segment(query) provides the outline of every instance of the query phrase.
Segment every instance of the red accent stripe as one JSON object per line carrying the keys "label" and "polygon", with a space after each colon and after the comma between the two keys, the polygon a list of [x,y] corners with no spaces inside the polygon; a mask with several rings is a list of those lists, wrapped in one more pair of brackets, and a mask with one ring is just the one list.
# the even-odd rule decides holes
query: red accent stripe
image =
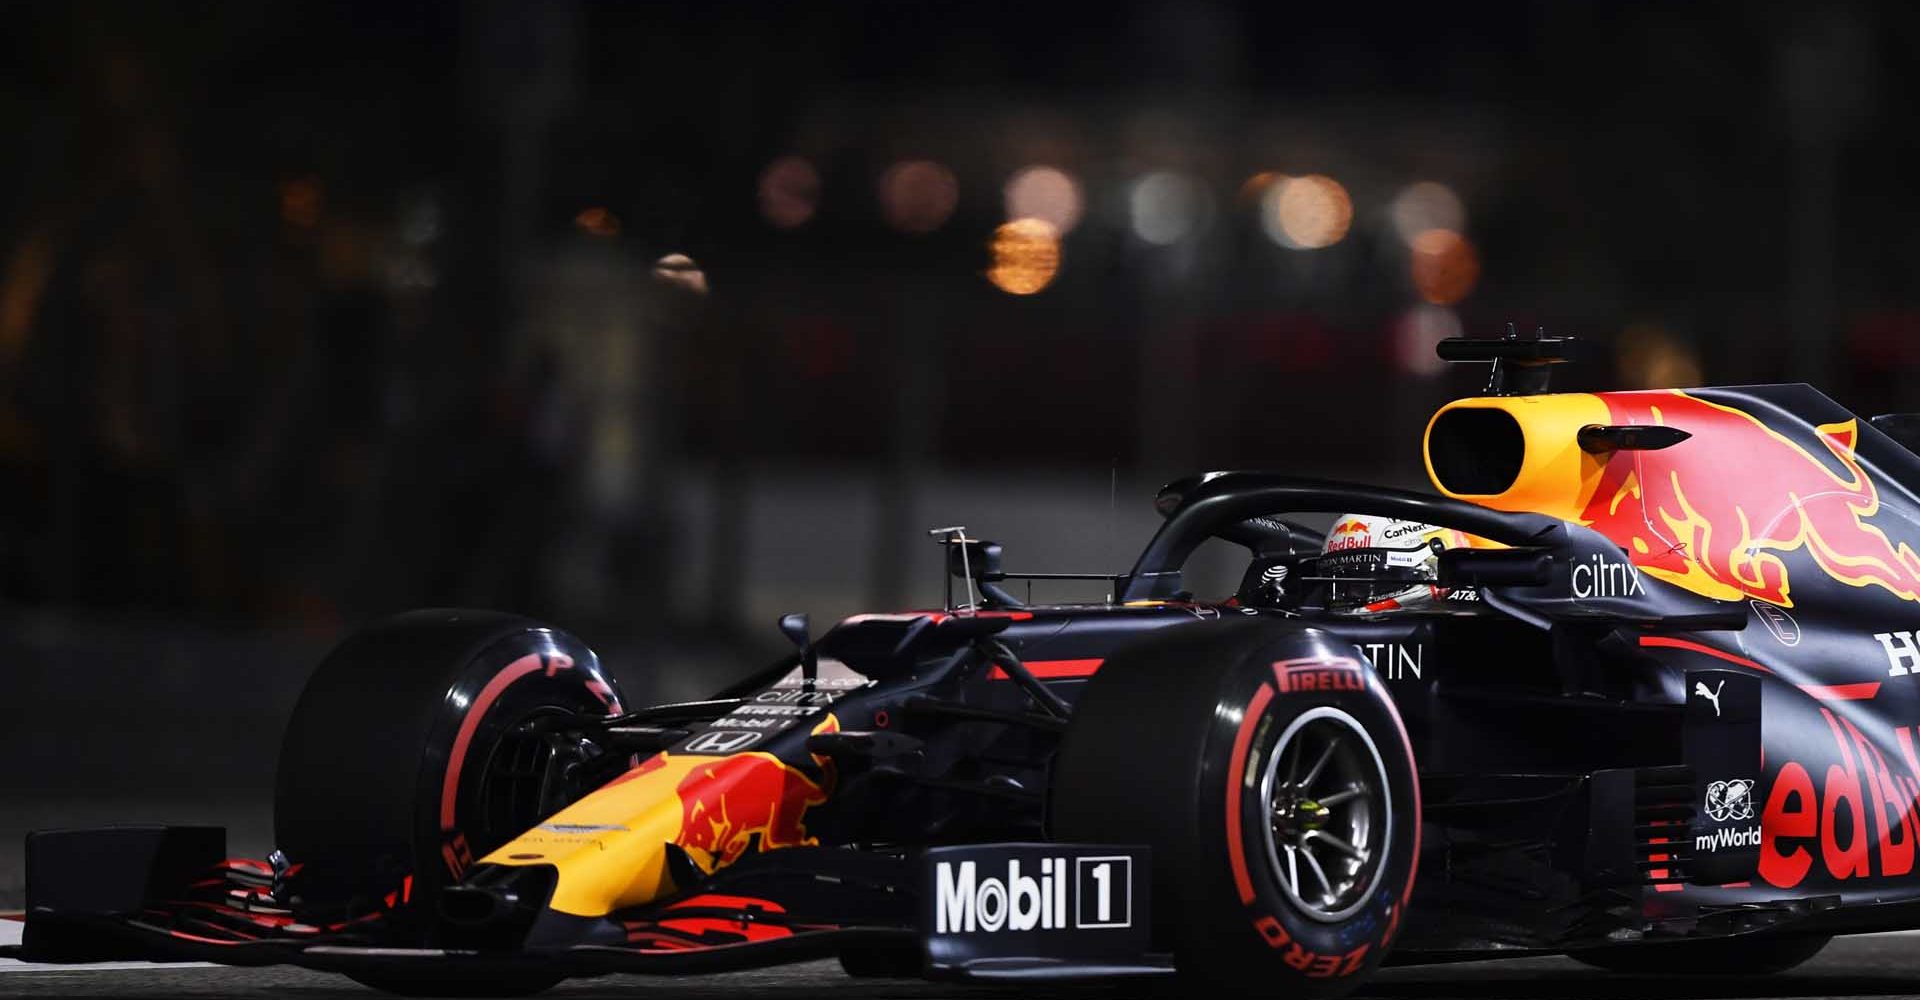
{"label": "red accent stripe", "polygon": [[169,930],[165,932],[173,937],[198,943],[225,946],[236,946],[245,942],[239,941],[217,939],[175,930]]}
{"label": "red accent stripe", "polygon": [[1241,807],[1246,758],[1252,737],[1264,710],[1275,695],[1272,685],[1262,683],[1246,708],[1240,728],[1236,734],[1229,771],[1226,800],[1226,823],[1229,859],[1236,888],[1243,904],[1252,904],[1254,897],[1243,844]]}
{"label": "red accent stripe", "polygon": [[553,654],[554,667],[549,667],[546,657],[541,654],[528,654],[511,663],[492,678],[469,707],[463,718],[454,742],[443,781],[440,817],[442,830],[454,829],[456,797],[465,754],[478,726],[489,708],[512,683],[527,675],[544,669],[571,668],[572,660],[561,654]]}
{"label": "red accent stripe", "polygon": [[[1025,665],[1036,678],[1047,679],[1070,678],[1084,678],[1093,675],[1103,663],[1104,659],[1088,659],[1046,660],[1026,661]],[[989,680],[1005,680],[1010,678],[1002,668],[995,666],[988,675]]]}
{"label": "red accent stripe", "polygon": [[1759,662],[1705,645],[1687,640],[1662,636],[1642,636],[1639,640],[1639,646],[1647,647],[1677,648],[1700,653],[1765,672],[1771,672],[1769,668]]}
{"label": "red accent stripe", "polygon": [[1798,685],[1801,690],[1818,700],[1825,701],[1848,701],[1871,700],[1876,697],[1880,686],[1880,682],[1865,682],[1861,683],[1828,686],[1820,685]]}

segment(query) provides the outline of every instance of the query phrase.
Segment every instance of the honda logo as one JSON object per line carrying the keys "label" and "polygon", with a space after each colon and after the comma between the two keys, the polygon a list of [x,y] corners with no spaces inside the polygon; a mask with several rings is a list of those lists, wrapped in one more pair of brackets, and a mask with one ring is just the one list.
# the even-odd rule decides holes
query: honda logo
{"label": "honda logo", "polygon": [[685,753],[698,754],[725,755],[740,751],[757,743],[764,734],[758,731],[742,731],[712,730],[695,736],[686,743],[683,749]]}

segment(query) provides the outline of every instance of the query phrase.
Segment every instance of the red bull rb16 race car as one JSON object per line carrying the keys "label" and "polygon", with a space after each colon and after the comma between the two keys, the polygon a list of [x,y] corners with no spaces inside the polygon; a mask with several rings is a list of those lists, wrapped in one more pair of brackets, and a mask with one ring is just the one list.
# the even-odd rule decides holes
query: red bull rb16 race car
{"label": "red bull rb16 race car", "polygon": [[[310,678],[283,739],[270,858],[230,860],[219,828],[133,826],[36,832],[27,842],[29,915],[18,957],[54,962],[133,957],[306,965],[400,993],[526,994],[569,977],[619,972],[694,973],[836,956],[849,973],[989,981],[1180,975],[1225,991],[1320,997],[1349,991],[1381,964],[1562,953],[1607,969],[1697,973],[1775,971],[1808,959],[1836,934],[1920,926],[1920,750],[1920,418],[1859,418],[1808,385],[1550,394],[1546,376],[1579,342],[1509,338],[1445,342],[1443,358],[1494,365],[1487,393],[1444,405],[1424,432],[1434,495],[1261,472],[1208,473],[1171,484],[1155,500],[1166,520],[1104,602],[1038,606],[1015,599],[998,545],[945,528],[950,598],[941,610],[852,616],[815,638],[802,615],[782,620],[794,652],[759,674],[696,703],[630,706],[587,646],[566,633],[502,613],[423,610],[378,623],[342,643]],[[1181,571],[1196,548],[1214,538],[1246,548],[1247,570],[1236,594],[1194,595]],[[1325,533],[1288,518],[1333,515]]]}

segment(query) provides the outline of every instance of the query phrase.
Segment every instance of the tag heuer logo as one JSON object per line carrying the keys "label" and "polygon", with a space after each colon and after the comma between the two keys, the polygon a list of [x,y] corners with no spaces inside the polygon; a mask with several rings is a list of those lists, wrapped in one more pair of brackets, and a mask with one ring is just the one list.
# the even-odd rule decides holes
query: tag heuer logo
{"label": "tag heuer logo", "polygon": [[1756,616],[1774,636],[1780,642],[1785,646],[1792,647],[1797,645],[1801,638],[1801,632],[1795,620],[1790,614],[1780,607],[1757,600],[1750,600],[1750,604]]}

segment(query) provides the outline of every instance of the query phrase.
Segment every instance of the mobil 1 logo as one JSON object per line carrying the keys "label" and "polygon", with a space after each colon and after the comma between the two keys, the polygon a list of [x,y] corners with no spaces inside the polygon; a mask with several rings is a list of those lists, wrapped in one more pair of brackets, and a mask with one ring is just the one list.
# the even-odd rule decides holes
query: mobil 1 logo
{"label": "mobil 1 logo", "polygon": [[1148,946],[1149,855],[1147,847],[1034,843],[1009,843],[936,848],[923,852],[921,928],[932,968],[957,968],[982,959],[1075,960],[1126,963],[1140,962]]}

